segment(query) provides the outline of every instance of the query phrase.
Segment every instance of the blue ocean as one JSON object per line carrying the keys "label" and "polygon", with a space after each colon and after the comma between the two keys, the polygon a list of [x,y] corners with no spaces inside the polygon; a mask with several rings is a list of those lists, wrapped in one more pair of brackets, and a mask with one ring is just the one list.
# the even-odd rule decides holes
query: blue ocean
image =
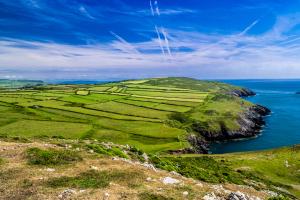
{"label": "blue ocean", "polygon": [[213,144],[211,148],[211,153],[223,153],[247,151],[263,150],[285,146],[290,146],[296,144],[300,144],[300,94],[296,94],[296,92],[300,92],[300,80],[227,80],[222,82],[250,88],[258,94],[252,97],[248,97],[247,100],[267,107],[273,111],[271,115],[266,117],[266,125],[259,136],[247,140],[233,141]]}

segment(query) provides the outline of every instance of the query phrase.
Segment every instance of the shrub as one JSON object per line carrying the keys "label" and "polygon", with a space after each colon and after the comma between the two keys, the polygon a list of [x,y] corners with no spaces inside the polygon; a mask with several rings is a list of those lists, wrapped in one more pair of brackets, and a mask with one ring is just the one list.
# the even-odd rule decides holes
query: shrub
{"label": "shrub", "polygon": [[73,162],[82,160],[82,159],[77,152],[75,152],[68,150],[53,150],[55,149],[44,150],[37,148],[31,148],[26,151],[26,156],[28,160],[28,163],[34,165],[56,165],[67,164]]}
{"label": "shrub", "polygon": [[94,152],[105,155],[113,156],[117,156],[123,158],[128,158],[128,157],[122,150],[117,147],[107,148],[103,146],[99,145],[91,144],[87,146],[88,148],[93,150]]}
{"label": "shrub", "polygon": [[176,112],[169,114],[169,119],[177,121],[181,123],[186,123],[190,121],[190,119],[188,115],[184,113]]}

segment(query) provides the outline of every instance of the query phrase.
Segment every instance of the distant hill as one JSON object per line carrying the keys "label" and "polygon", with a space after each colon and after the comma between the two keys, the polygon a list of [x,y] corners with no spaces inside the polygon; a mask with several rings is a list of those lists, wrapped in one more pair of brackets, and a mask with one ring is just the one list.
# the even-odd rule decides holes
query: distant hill
{"label": "distant hill", "polygon": [[39,80],[16,80],[4,79],[0,79],[0,88],[19,88],[38,85],[44,84],[44,82]]}

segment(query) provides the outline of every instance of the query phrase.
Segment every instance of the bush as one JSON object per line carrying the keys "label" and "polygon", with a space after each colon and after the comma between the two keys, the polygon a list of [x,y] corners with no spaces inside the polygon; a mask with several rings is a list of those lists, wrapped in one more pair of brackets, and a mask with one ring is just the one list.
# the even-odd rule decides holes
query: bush
{"label": "bush", "polygon": [[58,165],[71,163],[73,162],[82,160],[82,158],[77,154],[79,153],[68,150],[53,150],[55,149],[44,150],[37,148],[31,148],[26,151],[26,156],[28,160],[28,163],[34,165]]}
{"label": "bush", "polygon": [[169,114],[169,118],[170,120],[174,120],[184,124],[185,123],[189,122],[190,120],[189,116],[187,114],[178,112],[174,112],[174,113]]}

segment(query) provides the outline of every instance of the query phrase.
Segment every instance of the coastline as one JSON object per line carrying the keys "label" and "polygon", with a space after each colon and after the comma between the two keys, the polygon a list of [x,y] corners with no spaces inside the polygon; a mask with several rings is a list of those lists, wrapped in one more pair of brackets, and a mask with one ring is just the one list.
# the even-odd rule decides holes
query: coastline
{"label": "coastline", "polygon": [[[239,125],[239,129],[234,131],[228,130],[225,126],[221,128],[221,131],[216,133],[216,132],[203,131],[199,134],[204,137],[196,137],[193,135],[189,137],[189,142],[193,145],[197,152],[195,153],[202,153],[206,154],[210,153],[210,147],[213,142],[217,142],[221,143],[230,141],[234,141],[248,139],[256,137],[261,134],[262,128],[266,125],[265,117],[271,114],[271,110],[264,106],[257,104],[253,104],[255,105],[249,107],[246,111],[242,113],[237,121]],[[233,90],[228,94],[243,98],[257,95],[256,93],[249,89],[245,88],[241,88],[241,90]]]}

